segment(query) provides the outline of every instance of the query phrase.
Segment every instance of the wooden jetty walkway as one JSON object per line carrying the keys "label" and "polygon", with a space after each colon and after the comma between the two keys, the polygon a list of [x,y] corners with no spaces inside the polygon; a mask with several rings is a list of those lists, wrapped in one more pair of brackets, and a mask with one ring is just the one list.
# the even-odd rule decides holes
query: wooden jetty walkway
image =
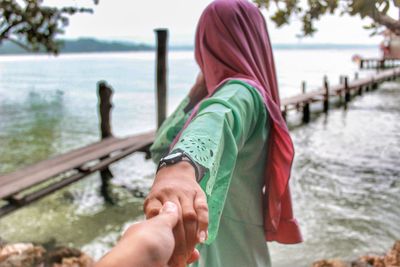
{"label": "wooden jetty walkway", "polygon": [[359,62],[359,68],[362,69],[382,69],[398,67],[400,66],[400,59],[390,58],[361,58]]}
{"label": "wooden jetty walkway", "polygon": [[[112,174],[108,168],[109,165],[123,158],[136,152],[144,152],[148,154],[148,150],[153,141],[155,136],[154,132],[145,133],[123,138],[114,137],[111,130],[110,119],[112,89],[103,82],[98,86],[99,100],[100,127],[102,140],[86,146],[29,166],[8,174],[0,175],[0,198],[5,204],[0,207],[0,217],[29,204],[49,194],[81,179],[99,170],[102,181],[102,192],[106,199],[107,181],[112,178]],[[378,84],[389,80],[393,80],[400,76],[400,68],[386,70],[366,78],[356,78],[351,81],[345,76],[339,85],[329,86],[327,78],[325,78],[322,87],[314,91],[306,92],[306,87],[304,82],[301,94],[283,99],[281,103],[282,112],[285,118],[290,110],[303,111],[302,122],[310,122],[310,104],[315,103],[321,103],[324,112],[328,112],[333,97],[338,98],[346,106],[354,95],[360,95],[364,92],[377,88]],[[167,48],[167,30],[157,30],[157,123],[159,127],[166,116],[166,104],[167,64],[166,60]]]}
{"label": "wooden jetty walkway", "polygon": [[328,112],[331,98],[336,97],[343,101],[345,107],[351,99],[353,95],[362,95],[364,91],[369,91],[377,88],[378,84],[387,81],[393,80],[400,76],[400,67],[392,69],[389,69],[368,77],[359,79],[357,77],[350,82],[348,77],[343,77],[342,83],[330,87],[327,79],[325,76],[322,88],[312,91],[306,92],[305,84],[303,81],[302,94],[286,98],[281,101],[282,114],[286,118],[288,111],[293,110],[302,110],[303,116],[302,122],[308,123],[310,119],[310,104],[317,102],[321,102],[323,105],[323,111]]}

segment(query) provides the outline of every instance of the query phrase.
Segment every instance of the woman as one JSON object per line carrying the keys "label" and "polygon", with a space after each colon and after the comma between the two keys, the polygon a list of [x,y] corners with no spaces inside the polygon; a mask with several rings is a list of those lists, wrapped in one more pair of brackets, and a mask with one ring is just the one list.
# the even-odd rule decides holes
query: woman
{"label": "woman", "polygon": [[145,202],[145,212],[148,217],[153,216],[165,201],[180,202],[182,221],[175,230],[176,248],[170,263],[174,266],[182,266],[191,253],[196,242],[205,240],[204,229],[207,225],[203,202],[205,192],[209,211],[208,240],[197,247],[201,256],[195,266],[217,267],[222,266],[271,266],[266,240],[289,244],[301,242],[301,234],[293,216],[288,182],[294,153],[292,142],[280,110],[280,103],[272,51],[264,18],[253,4],[244,0],[216,0],[207,7],[201,16],[196,33],[195,56],[201,72],[189,95],[158,131],[156,140],[152,148],[153,160],[161,162],[151,191]]}

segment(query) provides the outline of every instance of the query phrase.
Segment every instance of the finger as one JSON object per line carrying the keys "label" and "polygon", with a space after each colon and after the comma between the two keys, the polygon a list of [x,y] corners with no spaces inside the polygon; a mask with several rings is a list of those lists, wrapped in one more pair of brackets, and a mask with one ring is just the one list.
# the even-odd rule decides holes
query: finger
{"label": "finger", "polygon": [[170,201],[166,201],[160,210],[159,215],[155,218],[153,219],[156,219],[168,225],[171,229],[175,227],[175,226],[178,222],[179,219],[178,206],[174,203]]}
{"label": "finger", "polygon": [[200,254],[198,250],[196,249],[194,249],[191,254],[188,260],[187,259],[187,264],[190,264],[198,260],[199,260],[200,256]]}
{"label": "finger", "polygon": [[194,202],[193,198],[186,197],[182,197],[178,200],[180,200],[182,211],[182,217],[184,225],[185,232],[186,246],[186,256],[189,258],[197,242],[197,216],[196,212],[194,208]]}
{"label": "finger", "polygon": [[144,203],[144,212],[146,216],[146,219],[149,219],[159,214],[160,209],[162,208],[162,204],[158,199],[154,198],[147,198]]}
{"label": "finger", "polygon": [[173,230],[174,235],[175,239],[175,248],[170,260],[170,266],[177,267],[185,266],[186,262],[186,246],[185,231],[183,221],[181,217]]}
{"label": "finger", "polygon": [[207,239],[208,231],[208,224],[209,218],[207,201],[204,192],[200,191],[202,192],[197,192],[194,202],[194,207],[197,214],[198,230],[197,234],[198,240],[198,241],[202,243]]}

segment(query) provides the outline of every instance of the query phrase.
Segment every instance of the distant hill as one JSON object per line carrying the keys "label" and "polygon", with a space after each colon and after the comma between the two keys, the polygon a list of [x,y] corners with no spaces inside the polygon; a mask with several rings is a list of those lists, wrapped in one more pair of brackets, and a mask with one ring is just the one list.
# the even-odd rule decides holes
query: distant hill
{"label": "distant hill", "polygon": [[[95,39],[89,38],[82,38],[75,40],[63,40],[63,44],[60,53],[78,53],[101,52],[106,52],[129,51],[145,51],[154,50],[154,47],[149,45],[143,44],[139,44],[124,42],[114,42],[100,41]],[[0,47],[0,54],[27,54],[31,53],[24,50],[18,46],[10,42],[4,42]]]}
{"label": "distant hill", "polygon": [[[103,41],[91,38],[82,38],[75,40],[64,40],[60,53],[79,53],[102,52],[113,52],[136,51],[149,51],[154,50],[154,46],[146,44],[138,44],[129,42],[113,41]],[[375,45],[353,44],[273,44],[273,48],[279,50],[303,50],[326,49],[352,49],[379,48]],[[0,47],[0,55],[11,54],[26,54],[31,53],[24,50],[15,44],[8,42],[4,42]],[[193,45],[172,45],[169,50],[176,51],[184,50],[185,51],[194,49]]]}

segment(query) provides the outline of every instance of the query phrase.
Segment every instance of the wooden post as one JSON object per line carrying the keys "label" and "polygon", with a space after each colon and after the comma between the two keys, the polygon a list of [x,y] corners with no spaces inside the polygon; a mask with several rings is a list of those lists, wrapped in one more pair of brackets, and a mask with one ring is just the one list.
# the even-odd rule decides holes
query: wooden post
{"label": "wooden post", "polygon": [[[99,108],[100,121],[101,139],[104,139],[113,136],[111,128],[111,112],[112,106],[111,99],[113,92],[112,88],[106,84],[106,82],[102,81],[98,83]],[[107,166],[104,169],[100,170],[100,175],[102,183],[101,184],[101,193],[106,202],[113,204],[114,202],[110,194],[109,189],[109,182],[113,177],[113,175]],[[99,159],[104,161],[107,157]]]}
{"label": "wooden post", "polygon": [[167,49],[168,29],[157,29],[155,30],[157,41],[157,60],[156,73],[157,95],[157,127],[159,128],[163,122],[166,118],[167,108]]}
{"label": "wooden post", "polygon": [[[304,102],[303,105],[303,116],[302,120],[304,123],[308,123],[310,120],[310,106],[309,102]],[[305,94],[306,92],[306,82],[304,81],[302,81],[302,93]]]}
{"label": "wooden post", "polygon": [[385,60],[383,59],[381,60],[380,60],[379,64],[379,68],[384,69],[385,67]]}
{"label": "wooden post", "polygon": [[373,76],[372,79],[372,88],[373,90],[378,88],[378,84],[375,80]]}
{"label": "wooden post", "polygon": [[339,80],[339,84],[343,84],[344,78],[344,76],[342,75],[340,75]]}
{"label": "wooden post", "polygon": [[363,69],[364,65],[364,61],[362,58],[360,61],[359,68],[362,69]]}
{"label": "wooden post", "polygon": [[286,122],[287,118],[287,107],[285,104],[284,109],[285,110],[281,111],[283,117]]}
{"label": "wooden post", "polygon": [[329,86],[327,76],[324,76],[323,86],[325,91],[323,106],[323,109],[325,113],[327,113],[329,109]]}
{"label": "wooden post", "polygon": [[347,75],[344,79],[345,95],[345,103],[349,102],[351,98],[350,91],[348,83],[348,78]]}
{"label": "wooden post", "polygon": [[308,123],[310,120],[310,105],[308,101],[304,103],[303,104],[303,117],[302,119],[304,123]]}
{"label": "wooden post", "polygon": [[113,90],[107,85],[105,81],[102,81],[98,83],[99,108],[100,122],[101,137],[102,139],[113,136],[111,128],[111,115],[110,117],[112,106],[111,99],[113,92]]}
{"label": "wooden post", "polygon": [[305,94],[306,92],[306,82],[304,81],[302,81],[302,86],[301,84],[302,88],[302,93]]}

